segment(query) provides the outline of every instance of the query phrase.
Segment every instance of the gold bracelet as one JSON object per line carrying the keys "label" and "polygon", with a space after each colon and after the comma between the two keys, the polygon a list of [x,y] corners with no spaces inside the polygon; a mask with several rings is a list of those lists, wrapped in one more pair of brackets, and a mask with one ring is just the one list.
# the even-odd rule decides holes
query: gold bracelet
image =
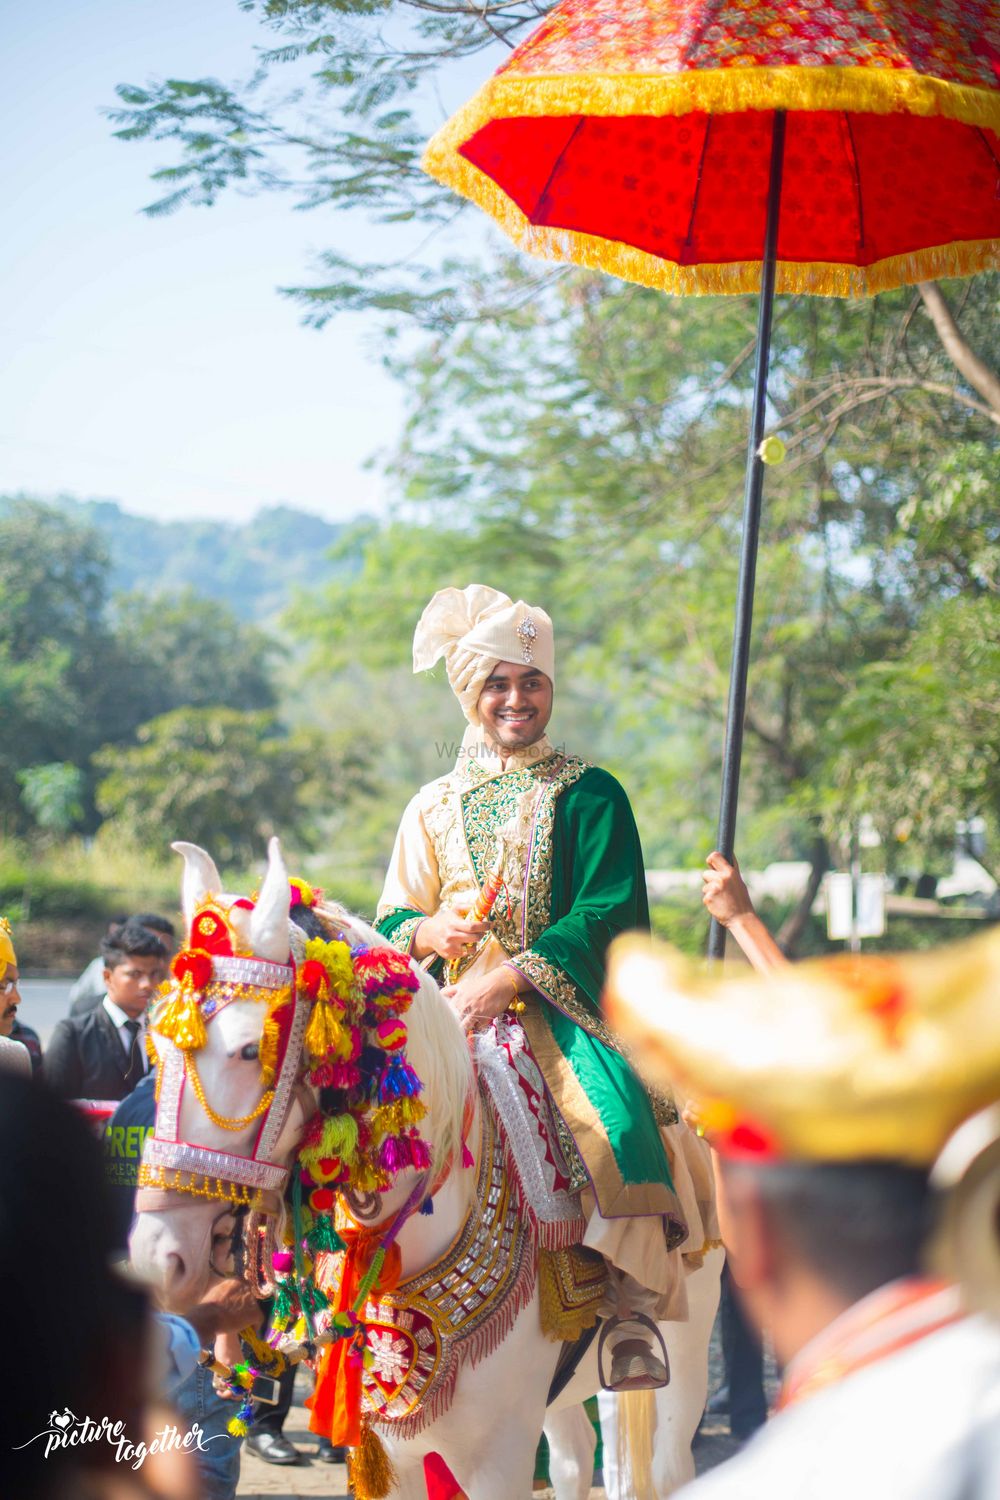
{"label": "gold bracelet", "polygon": [[517,985],[517,981],[513,974],[516,972],[509,968],[507,969],[511,979],[513,993],[510,1001],[507,1007],[508,1011],[515,1014],[520,1014],[524,1012],[526,1008],[526,1004],[520,997],[520,993]]}

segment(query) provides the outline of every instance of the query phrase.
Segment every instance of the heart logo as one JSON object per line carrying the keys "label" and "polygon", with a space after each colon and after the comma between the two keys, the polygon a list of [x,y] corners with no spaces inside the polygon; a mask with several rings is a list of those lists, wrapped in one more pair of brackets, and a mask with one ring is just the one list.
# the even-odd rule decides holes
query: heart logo
{"label": "heart logo", "polygon": [[56,1415],[54,1412],[51,1419],[53,1424],[61,1429],[68,1427],[74,1420],[74,1415],[67,1407],[62,1414]]}

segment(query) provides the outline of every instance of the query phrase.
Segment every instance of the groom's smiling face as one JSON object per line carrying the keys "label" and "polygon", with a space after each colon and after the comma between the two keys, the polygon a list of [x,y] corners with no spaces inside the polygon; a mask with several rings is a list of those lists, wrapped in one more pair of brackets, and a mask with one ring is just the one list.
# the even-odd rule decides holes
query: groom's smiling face
{"label": "groom's smiling face", "polygon": [[553,699],[553,684],[546,674],[529,665],[499,662],[484,685],[478,701],[478,711],[486,732],[502,749],[512,750],[532,745],[543,735],[551,716]]}

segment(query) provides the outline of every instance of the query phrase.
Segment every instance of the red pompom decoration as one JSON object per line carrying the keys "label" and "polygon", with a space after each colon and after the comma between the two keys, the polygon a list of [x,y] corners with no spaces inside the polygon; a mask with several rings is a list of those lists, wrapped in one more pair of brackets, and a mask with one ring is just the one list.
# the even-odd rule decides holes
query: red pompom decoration
{"label": "red pompom decoration", "polygon": [[375,1030],[379,1045],[386,1051],[395,1052],[405,1047],[407,1039],[407,1029],[404,1022],[394,1019],[389,1019],[379,1022]]}
{"label": "red pompom decoration", "polygon": [[298,981],[300,989],[312,999],[329,998],[330,983],[329,976],[325,967],[319,960],[309,959],[304,963],[299,971]]}
{"label": "red pompom decoration", "polygon": [[312,1164],[311,1169],[312,1176],[321,1184],[326,1184],[337,1180],[344,1176],[344,1166],[342,1160],[338,1157],[326,1157]]}
{"label": "red pompom decoration", "polygon": [[332,1209],[336,1200],[336,1195],[332,1189],[324,1187],[316,1189],[310,1194],[309,1203],[314,1212],[321,1213]]}
{"label": "red pompom decoration", "polygon": [[172,975],[180,982],[189,976],[194,989],[201,991],[208,985],[212,978],[212,957],[206,952],[195,949],[185,949],[176,955],[171,964]]}

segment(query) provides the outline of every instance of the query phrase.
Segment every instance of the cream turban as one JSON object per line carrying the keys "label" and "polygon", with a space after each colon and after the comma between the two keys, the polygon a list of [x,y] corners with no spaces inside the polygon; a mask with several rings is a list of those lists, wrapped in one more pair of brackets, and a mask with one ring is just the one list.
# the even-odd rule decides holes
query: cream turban
{"label": "cream turban", "polygon": [[463,589],[447,588],[436,593],[424,610],[416,629],[413,644],[413,672],[427,671],[443,656],[449,681],[470,724],[479,725],[477,705],[483,686],[500,661],[534,665],[554,682],[554,639],[551,619],[545,611],[521,601],[513,602],[507,595],[484,585],[472,584]]}

